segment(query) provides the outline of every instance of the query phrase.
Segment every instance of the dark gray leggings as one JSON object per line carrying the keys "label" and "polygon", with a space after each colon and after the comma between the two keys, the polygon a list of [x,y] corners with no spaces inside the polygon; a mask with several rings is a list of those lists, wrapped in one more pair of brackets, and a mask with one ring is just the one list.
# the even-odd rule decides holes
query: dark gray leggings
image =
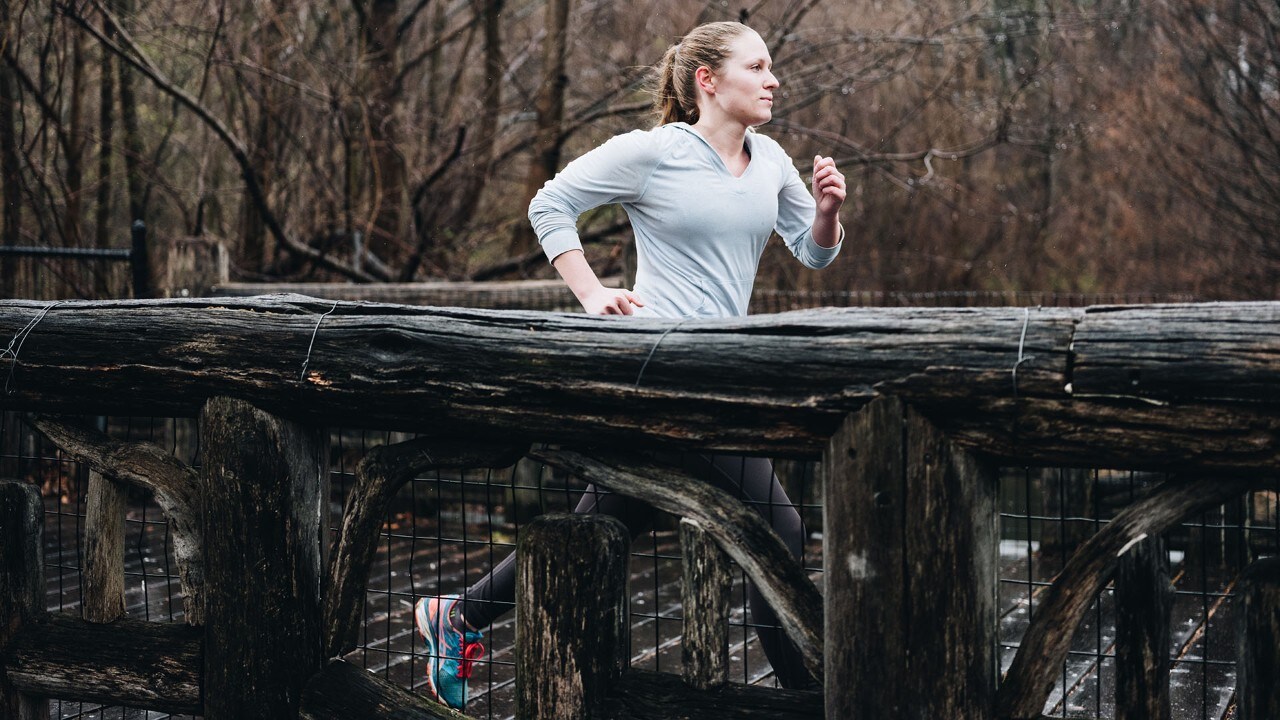
{"label": "dark gray leggings", "polygon": [[[768,521],[794,556],[800,559],[803,549],[804,531],[799,513],[790,501],[773,471],[772,464],[768,459],[726,455],[705,455],[696,453],[664,454],[659,460],[681,466],[688,472],[741,499]],[[749,593],[750,609],[761,645],[783,688],[809,688],[813,682],[794,646],[777,626],[777,616],[753,584]],[[513,607],[515,596],[515,557],[512,553],[465,593],[462,612],[468,624],[482,629]],[[574,512],[579,513],[601,512],[619,518],[629,529],[634,539],[651,525],[655,511],[647,504],[597,488],[593,484],[588,486]]]}

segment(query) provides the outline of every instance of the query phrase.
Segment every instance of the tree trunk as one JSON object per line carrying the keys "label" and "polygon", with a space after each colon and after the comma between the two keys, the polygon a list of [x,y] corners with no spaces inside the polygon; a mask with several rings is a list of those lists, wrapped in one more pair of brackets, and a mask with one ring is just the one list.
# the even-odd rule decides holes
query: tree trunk
{"label": "tree trunk", "polygon": [[[81,236],[84,145],[83,94],[86,90],[84,79],[85,69],[85,41],[83,35],[66,20],[71,44],[71,86],[68,111],[66,175],[66,204],[65,215],[62,219],[64,234],[70,247],[82,247]],[[90,271],[96,276],[102,273],[101,269],[95,268]]]}
{"label": "tree trunk", "polygon": [[682,613],[683,617],[682,650],[683,678],[689,686],[702,691],[723,686],[728,680],[729,651],[728,642],[728,623],[732,580],[730,558],[714,541],[713,537],[695,521],[685,518],[680,521],[680,535],[682,550]]}
{"label": "tree trunk", "polygon": [[1240,720],[1265,720],[1280,717],[1280,682],[1276,681],[1280,673],[1280,557],[1272,557],[1254,562],[1244,573],[1237,594],[1237,606],[1240,617],[1237,624],[1237,688]]}
{"label": "tree trunk", "polygon": [[[268,298],[91,302],[59,305],[26,301],[0,301],[0,327],[14,334],[45,313],[26,336],[5,399],[8,408],[82,414],[193,414],[205,398],[224,393],[252,399],[263,407],[328,424],[434,432],[449,438],[476,431],[588,444],[662,445],[798,457],[816,456],[843,417],[881,395],[904,397],[962,444],[1018,464],[1081,464],[1140,469],[1262,469],[1280,464],[1280,372],[1280,303],[1223,303],[1208,305],[1025,311],[1018,309],[833,309],[686,323],[676,331],[664,320],[350,304],[276,295]],[[1131,370],[1142,378],[1139,386],[1114,387]]]}
{"label": "tree trunk", "polygon": [[14,684],[32,694],[68,701],[116,704],[162,712],[198,714],[201,708],[201,639],[199,631],[183,624],[151,622],[121,617],[109,624],[92,623],[66,613],[59,613],[27,626],[15,640],[12,654],[16,670],[12,671]]}
{"label": "tree trunk", "polygon": [[1167,545],[1162,537],[1156,536],[1141,541],[1120,559],[1115,581],[1116,629],[1116,720],[1168,720],[1171,716],[1170,693],[1170,670],[1171,616],[1174,600],[1174,591],[1170,581]]}
{"label": "tree trunk", "polygon": [[126,491],[112,480],[104,477],[99,472],[90,470],[85,525],[82,614],[86,621],[101,624],[111,623],[125,615],[124,590],[124,538],[126,506]]}
{"label": "tree trunk", "polygon": [[520,530],[517,549],[516,666],[516,715],[527,720],[588,720],[596,716],[610,685],[620,677],[627,666],[628,622],[627,563],[630,534],[618,519],[605,515],[552,514],[541,517]]}
{"label": "tree trunk", "polygon": [[[545,37],[543,41],[543,77],[536,102],[537,120],[534,155],[526,178],[521,206],[525,208],[538,191],[559,169],[563,138],[562,131],[565,91],[569,81],[566,65],[568,37],[568,19],[571,0],[548,0],[545,10]],[[523,255],[535,249],[537,238],[527,222],[520,222],[517,226],[509,251],[510,255]]]}
{"label": "tree trunk", "polygon": [[[397,0],[369,0],[364,12],[363,37],[369,94],[369,135],[372,146],[374,220],[365,243],[373,255],[395,265],[404,241],[405,210],[407,202],[406,173],[397,112],[400,101],[396,78],[400,40],[397,36]],[[487,106],[484,112],[493,112]]]}
{"label": "tree trunk", "polygon": [[[21,211],[21,168],[18,145],[18,125],[15,110],[19,106],[17,102],[17,85],[13,77],[13,70],[6,61],[0,64],[0,174],[4,179],[2,186],[3,205],[0,209],[0,214],[3,218],[3,227],[0,233],[4,247],[20,245]],[[11,297],[15,294],[14,279],[17,259],[5,255],[0,261],[0,297]],[[6,38],[15,37],[10,31],[10,0],[0,0],[0,35]]]}
{"label": "tree trunk", "polygon": [[[95,246],[101,250],[111,246],[112,175],[112,162],[114,123],[116,62],[112,52],[103,46],[101,61],[99,103],[99,152],[97,172],[97,192],[95,214]],[[95,289],[100,297],[106,297],[110,291],[110,273],[100,270],[96,275]],[[103,19],[103,33],[114,40],[115,28],[108,20]]]}

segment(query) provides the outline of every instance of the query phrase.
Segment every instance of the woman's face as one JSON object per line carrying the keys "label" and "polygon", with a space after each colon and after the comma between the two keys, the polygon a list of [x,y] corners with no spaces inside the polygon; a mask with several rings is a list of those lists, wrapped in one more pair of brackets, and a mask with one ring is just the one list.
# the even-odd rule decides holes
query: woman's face
{"label": "woman's face", "polygon": [[780,84],[771,71],[772,60],[763,39],[756,32],[745,32],[730,42],[730,53],[723,65],[712,77],[714,92],[703,96],[707,101],[724,113],[727,118],[747,126],[757,126],[768,122],[771,118],[773,92]]}

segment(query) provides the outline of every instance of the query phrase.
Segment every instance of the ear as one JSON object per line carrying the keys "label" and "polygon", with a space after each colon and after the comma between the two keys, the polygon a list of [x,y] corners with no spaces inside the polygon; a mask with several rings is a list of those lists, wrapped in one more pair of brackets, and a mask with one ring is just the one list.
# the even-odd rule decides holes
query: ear
{"label": "ear", "polygon": [[711,69],[706,66],[701,66],[695,72],[695,78],[698,88],[710,95],[715,95],[715,76]]}

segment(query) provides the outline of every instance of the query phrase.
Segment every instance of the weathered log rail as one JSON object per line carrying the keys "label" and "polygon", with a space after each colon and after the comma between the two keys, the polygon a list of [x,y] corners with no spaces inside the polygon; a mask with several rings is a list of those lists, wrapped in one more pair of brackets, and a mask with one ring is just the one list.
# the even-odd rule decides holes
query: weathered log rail
{"label": "weathered log rail", "polygon": [[[0,407],[40,413],[202,415],[202,459],[199,473],[149,446],[123,443],[47,416],[35,421],[56,443],[98,472],[93,577],[116,573],[111,494],[119,482],[151,488],[176,527],[188,626],[135,629],[113,611],[111,582],[88,584],[85,618],[46,616],[38,600],[38,500],[21,484],[0,483],[0,538],[6,542],[0,577],[0,708],[13,718],[37,717],[41,696],[117,701],[161,710],[199,710],[206,718],[460,717],[332,659],[349,649],[378,521],[395,489],[414,473],[437,467],[510,465],[536,439],[572,448],[541,453],[541,459],[688,517],[686,561],[698,577],[715,578],[720,546],[772,599],[788,635],[807,653],[811,674],[826,680],[823,695],[799,693],[785,701],[797,716],[1037,718],[1080,612],[1120,566],[1119,559],[1199,507],[1258,487],[1280,469],[1280,303],[1033,309],[863,309],[807,311],[734,320],[665,321],[341,303],[291,295],[244,299],[68,303],[0,302],[0,335],[14,339],[0,359]],[[1077,551],[1044,601],[1002,688],[995,663],[992,468],[1002,462],[1179,471]],[[595,588],[605,610],[583,616],[572,577],[521,592],[527,612],[564,613],[523,662],[561,670],[545,687],[523,685],[521,717],[666,717],[768,714],[771,702],[724,685],[714,630],[692,627],[685,680],[618,672],[617,580]],[[771,534],[690,478],[645,458],[647,446],[824,458],[826,604]],[[320,532],[322,425],[337,424],[423,432],[427,439],[377,450],[360,465],[337,545],[326,559]],[[1161,708],[1159,628],[1129,633],[1135,643],[1126,708]],[[1252,627],[1277,627],[1274,571],[1251,575]],[[1243,683],[1276,667],[1277,643],[1253,642]],[[1239,688],[1262,718],[1278,707],[1273,682]],[[722,581],[711,580],[706,614],[690,613],[687,622],[715,622]],[[599,552],[563,564],[619,575]],[[75,637],[100,637],[102,647],[76,661]],[[1126,559],[1125,573],[1140,576],[1149,554]],[[542,539],[597,531],[571,523]]]}
{"label": "weathered log rail", "polygon": [[246,299],[40,303],[10,301],[0,304],[0,335],[22,335],[17,362],[3,360],[7,407],[56,412],[195,416],[208,396],[235,396],[302,422],[352,424],[455,436],[512,432],[565,443],[652,443],[808,457],[819,456],[840,420],[882,394],[902,397],[927,414],[962,445],[1009,462],[1161,469],[1196,467],[1227,470],[1272,467],[1280,460],[1280,426],[1273,409],[1280,401],[1280,302],[1069,309],[827,309],[727,320],[694,320],[679,324],[653,319],[600,319],[576,315],[341,303],[291,295]]}

